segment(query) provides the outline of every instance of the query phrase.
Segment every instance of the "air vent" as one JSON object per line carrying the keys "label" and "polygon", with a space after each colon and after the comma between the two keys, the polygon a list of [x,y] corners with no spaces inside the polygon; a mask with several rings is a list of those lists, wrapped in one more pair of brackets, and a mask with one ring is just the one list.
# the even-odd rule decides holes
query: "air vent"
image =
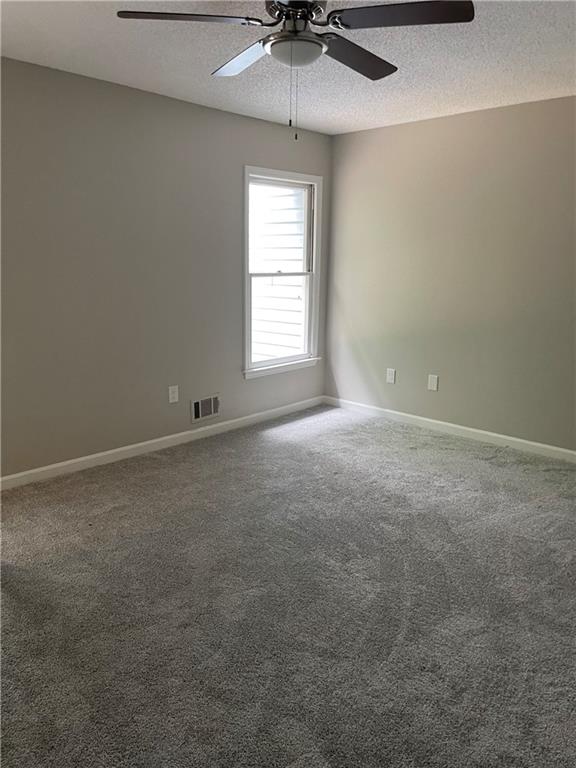
{"label": "air vent", "polygon": [[219,415],[219,408],[220,404],[218,395],[214,395],[191,402],[191,417],[192,421],[209,418]]}

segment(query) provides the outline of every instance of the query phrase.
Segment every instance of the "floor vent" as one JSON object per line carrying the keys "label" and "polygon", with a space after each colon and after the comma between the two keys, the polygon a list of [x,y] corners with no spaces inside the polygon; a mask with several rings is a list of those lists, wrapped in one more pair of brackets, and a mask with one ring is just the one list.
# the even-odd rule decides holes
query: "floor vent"
{"label": "floor vent", "polygon": [[193,421],[213,417],[219,415],[219,408],[220,404],[218,395],[212,396],[191,402],[191,416]]}

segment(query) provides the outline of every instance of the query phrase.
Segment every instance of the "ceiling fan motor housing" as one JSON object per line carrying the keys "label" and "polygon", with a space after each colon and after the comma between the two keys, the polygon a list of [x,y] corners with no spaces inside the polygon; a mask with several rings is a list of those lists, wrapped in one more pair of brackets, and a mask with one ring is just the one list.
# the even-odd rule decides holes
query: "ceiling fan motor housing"
{"label": "ceiling fan motor housing", "polygon": [[266,0],[266,10],[273,18],[280,19],[292,17],[299,17],[308,20],[312,20],[316,19],[325,13],[327,4],[326,0]]}

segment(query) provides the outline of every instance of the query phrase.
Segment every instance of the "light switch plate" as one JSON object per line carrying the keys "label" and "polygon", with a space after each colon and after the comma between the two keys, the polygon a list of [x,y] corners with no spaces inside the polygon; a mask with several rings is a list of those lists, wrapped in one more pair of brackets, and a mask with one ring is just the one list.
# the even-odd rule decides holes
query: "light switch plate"
{"label": "light switch plate", "polygon": [[428,377],[428,390],[433,391],[438,391],[439,385],[439,376],[437,375],[429,374]]}
{"label": "light switch plate", "polygon": [[170,404],[179,403],[179,385],[172,385],[168,387],[168,400]]}
{"label": "light switch plate", "polygon": [[392,368],[387,368],[386,375],[386,383],[393,384],[396,382],[396,369]]}

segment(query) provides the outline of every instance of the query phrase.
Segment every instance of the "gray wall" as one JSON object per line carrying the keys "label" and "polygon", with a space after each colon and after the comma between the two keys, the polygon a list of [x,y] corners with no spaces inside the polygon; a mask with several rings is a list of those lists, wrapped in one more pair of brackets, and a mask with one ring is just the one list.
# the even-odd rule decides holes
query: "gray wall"
{"label": "gray wall", "polygon": [[[188,399],[220,392],[223,418],[231,418],[319,395],[323,392],[323,366],[247,381],[242,376],[243,165],[247,164],[323,175],[329,185],[330,138],[302,131],[296,144],[286,128],[95,80],[3,59],[3,400],[3,475],[189,429]],[[167,385],[180,384],[181,403],[168,406]]]}
{"label": "gray wall", "polygon": [[[566,447],[576,447],[575,100],[562,99],[487,111],[330,138],[302,131],[297,145],[286,128],[20,62],[3,60],[3,475],[189,429],[188,399],[219,391],[225,419],[237,417],[323,393]],[[243,165],[250,164],[323,175],[329,190],[333,143],[334,168],[328,370],[318,367],[249,381],[242,377],[242,287]],[[180,384],[181,403],[167,405],[167,385]],[[426,392],[426,373],[440,374],[440,392]],[[385,367],[397,368],[397,385],[385,385]]]}
{"label": "gray wall", "polygon": [[[330,395],[550,444],[576,448],[575,397],[576,388],[575,197],[575,99],[558,99],[345,135],[335,139],[329,320],[329,365],[326,387]],[[437,394],[426,390],[427,373],[440,374],[440,388]],[[385,368],[397,368],[397,384],[385,385]]]}

